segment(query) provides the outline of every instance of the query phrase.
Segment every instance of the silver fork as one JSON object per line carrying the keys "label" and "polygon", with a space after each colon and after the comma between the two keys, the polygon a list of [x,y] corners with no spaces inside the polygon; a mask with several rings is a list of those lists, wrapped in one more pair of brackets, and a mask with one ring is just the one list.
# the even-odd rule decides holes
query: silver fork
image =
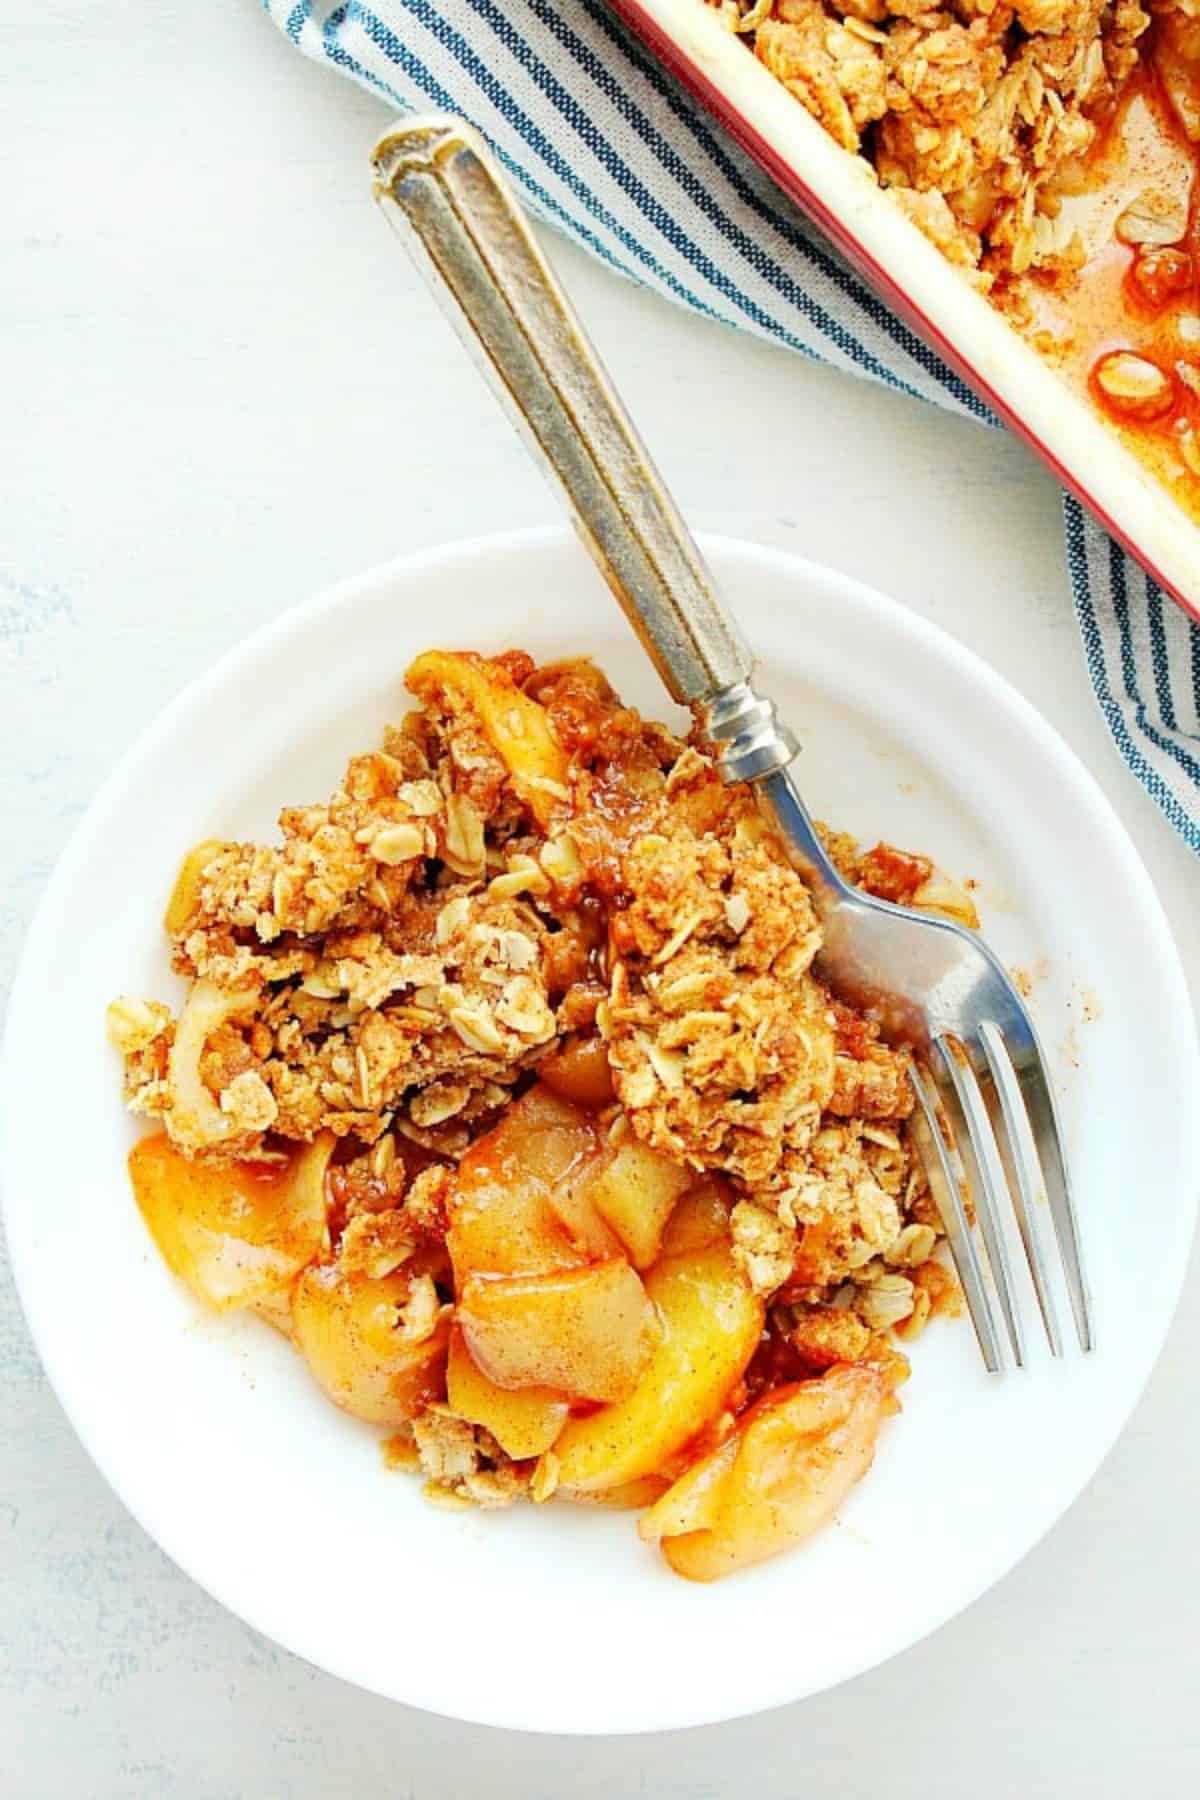
{"label": "silver fork", "polygon": [[698,549],[482,140],[461,120],[446,116],[411,120],[387,133],[374,150],[377,195],[523,435],[564,492],[576,526],[675,700],[689,707],[719,748],[724,779],[751,782],[810,885],[825,933],[817,971],[830,990],[850,1003],[870,1006],[886,1040],[910,1048],[914,1137],[934,1193],[985,1364],[994,1373],[1004,1364],[997,1310],[1016,1364],[1026,1360],[1019,1303],[1006,1242],[1005,1205],[1012,1207],[1051,1352],[1063,1352],[1049,1273],[1049,1211],[1082,1349],[1092,1348],[1091,1310],[1055,1098],[1033,1022],[1003,966],[979,936],[948,920],[917,914],[860,892],[845,882],[825,852],[790,772],[797,742],[752,684],[754,658],[716,592]]}

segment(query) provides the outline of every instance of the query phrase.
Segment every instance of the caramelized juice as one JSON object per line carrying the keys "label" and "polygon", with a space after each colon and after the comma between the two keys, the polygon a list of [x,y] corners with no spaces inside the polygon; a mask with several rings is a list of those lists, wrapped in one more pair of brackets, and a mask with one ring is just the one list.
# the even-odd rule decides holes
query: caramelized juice
{"label": "caramelized juice", "polygon": [[1075,276],[1036,286],[1034,329],[1036,346],[1074,385],[1084,391],[1129,448],[1161,480],[1190,515],[1200,522],[1200,221],[1196,178],[1198,147],[1186,135],[1162,85],[1153,43],[1087,164],[1081,192],[1063,198],[1064,226],[1078,231],[1086,260]]}

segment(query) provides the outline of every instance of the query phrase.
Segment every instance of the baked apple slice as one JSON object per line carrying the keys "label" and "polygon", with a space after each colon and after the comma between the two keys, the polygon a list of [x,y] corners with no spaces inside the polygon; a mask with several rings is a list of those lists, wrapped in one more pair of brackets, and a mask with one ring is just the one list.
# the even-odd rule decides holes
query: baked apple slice
{"label": "baked apple slice", "polygon": [[761,1334],[765,1308],[744,1282],[726,1245],[716,1244],[660,1263],[646,1275],[645,1292],[658,1311],[663,1335],[636,1386],[627,1397],[585,1417],[569,1420],[554,1448],[559,1461],[559,1485],[565,1492],[583,1495],[619,1486],[656,1473],[715,1416],[750,1360]]}
{"label": "baked apple slice", "polygon": [[889,1384],[876,1369],[839,1364],[818,1379],[775,1390],[744,1415],[732,1437],[686,1472],[639,1521],[639,1533],[647,1541],[657,1541],[671,1567],[689,1579],[706,1582],[771,1557],[803,1541],[824,1525],[871,1465],[881,1421],[892,1408]]}
{"label": "baked apple slice", "polygon": [[472,1357],[459,1326],[451,1331],[447,1369],[447,1402],[456,1416],[488,1430],[506,1453],[516,1461],[538,1457],[554,1443],[568,1415],[568,1402],[562,1393],[542,1386],[508,1390],[490,1381]]}
{"label": "baked apple slice", "polygon": [[494,1384],[508,1388],[543,1386],[559,1389],[576,1398],[606,1401],[622,1399],[633,1391],[654,1350],[658,1329],[653,1307],[637,1274],[623,1258],[613,1258],[590,1265],[528,1276],[470,1277],[460,1289],[457,1317],[471,1356]]}
{"label": "baked apple slice", "polygon": [[586,1184],[585,1191],[600,1216],[616,1235],[635,1268],[646,1269],[658,1258],[664,1227],[677,1201],[696,1180],[694,1173],[631,1137],[612,1151],[596,1174]]}
{"label": "baked apple slice", "polygon": [[612,1103],[615,1097],[606,1044],[599,1036],[571,1039],[538,1063],[539,1079],[561,1097],[584,1109],[597,1110]]}
{"label": "baked apple slice", "polygon": [[240,1162],[221,1164],[189,1159],[163,1132],[142,1139],[129,1154],[129,1170],[137,1204],[166,1263],[202,1301],[223,1310],[259,1303],[288,1288],[299,1272],[319,1254],[326,1226],[324,1178],[335,1139],[327,1132],[283,1162]]}
{"label": "baked apple slice", "polygon": [[[577,1266],[596,1253],[596,1244],[579,1243],[569,1223],[569,1196],[598,1150],[597,1130],[584,1112],[540,1085],[509,1107],[498,1125],[475,1143],[459,1165],[450,1197],[447,1242],[459,1287],[473,1274],[530,1275]],[[599,1219],[590,1214],[588,1224],[605,1231]]]}
{"label": "baked apple slice", "polygon": [[310,1266],[296,1283],[292,1302],[295,1340],[317,1382],[336,1406],[369,1423],[395,1428],[410,1419],[424,1403],[443,1398],[450,1329],[449,1308],[444,1309],[425,1335],[415,1335],[404,1313],[413,1295],[414,1279],[404,1268],[380,1277],[348,1274],[335,1263]]}
{"label": "baked apple slice", "polygon": [[515,791],[543,826],[548,824],[557,806],[567,799],[568,759],[553,734],[546,710],[521,690],[505,670],[473,654],[433,651],[420,655],[407,670],[406,685],[420,700],[442,700],[453,712],[468,708],[477,716],[490,743],[507,768]]}

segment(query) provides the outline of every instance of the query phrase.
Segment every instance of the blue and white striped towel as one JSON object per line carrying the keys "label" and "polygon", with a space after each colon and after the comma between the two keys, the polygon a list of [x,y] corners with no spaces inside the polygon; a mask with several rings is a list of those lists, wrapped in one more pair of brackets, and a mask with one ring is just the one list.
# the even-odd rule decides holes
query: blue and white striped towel
{"label": "blue and white striped towel", "polygon": [[[614,18],[601,0],[374,0],[374,6],[303,0],[264,0],[274,21],[303,52],[333,66],[403,110],[446,109],[464,115],[485,133],[531,209],[615,269],[685,306],[836,366],[991,423],[991,414],[961,381],[846,268],[818,233]],[[1200,632],[1099,529],[1072,497],[1064,497],[1066,552],[1085,658],[1098,704],[1121,757],[1193,851],[1200,855]]]}

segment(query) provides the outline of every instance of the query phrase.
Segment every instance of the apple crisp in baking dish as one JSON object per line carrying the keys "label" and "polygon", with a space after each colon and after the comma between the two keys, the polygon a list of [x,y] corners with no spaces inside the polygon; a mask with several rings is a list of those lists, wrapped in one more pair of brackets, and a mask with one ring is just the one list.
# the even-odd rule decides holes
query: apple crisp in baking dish
{"label": "apple crisp in baking dish", "polygon": [[762,63],[847,151],[860,155],[896,204],[1103,414],[1194,518],[1200,516],[1200,242],[1195,212],[1197,145],[1200,141],[1200,0],[1033,0],[696,0],[713,7]]}
{"label": "apple crisp in baking dish", "polygon": [[[277,845],[205,841],[184,858],[164,921],[187,993],[178,1015],[156,999],[117,998],[107,1013],[130,1107],[159,1125],[129,1156],[135,1197],[166,1263],[207,1304],[256,1309],[290,1337],[330,1400],[388,1432],[389,1461],[422,1470],[432,1497],[491,1506],[552,1497],[644,1508],[639,1528],[680,1574],[705,1581],[779,1552],[819,1527],[865,1470],[909,1367],[902,1348],[937,1311],[957,1311],[957,1285],[939,1255],[942,1226],[907,1135],[912,1101],[903,1055],[882,1043],[871,1019],[832,1000],[812,971],[821,936],[809,896],[746,789],[723,785],[708,749],[626,709],[592,664],[430,652],[406,676],[418,704],[374,751],[354,757],[329,803],[285,809]],[[976,923],[971,897],[921,857],[828,834],[847,877],[890,900]]]}

